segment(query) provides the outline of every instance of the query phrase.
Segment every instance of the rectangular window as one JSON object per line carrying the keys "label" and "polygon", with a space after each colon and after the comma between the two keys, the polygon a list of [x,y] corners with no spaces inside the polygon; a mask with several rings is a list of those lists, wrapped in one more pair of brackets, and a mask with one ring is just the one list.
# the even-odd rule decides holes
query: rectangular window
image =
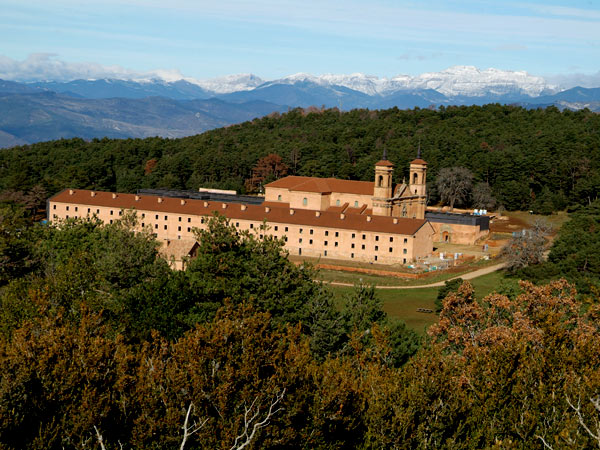
{"label": "rectangular window", "polygon": [[389,247],[389,252],[392,253],[393,252],[393,248],[391,247]]}
{"label": "rectangular window", "polygon": [[284,238],[285,243],[286,242],[288,242],[288,238],[286,235]]}
{"label": "rectangular window", "polygon": [[158,224],[155,224],[155,229],[158,229]]}
{"label": "rectangular window", "polygon": [[178,231],[181,231],[181,226],[178,226]]}
{"label": "rectangular window", "polygon": [[303,230],[301,227],[299,230],[300,235],[301,233],[302,235]]}
{"label": "rectangular window", "polygon": [[191,227],[188,227],[187,230],[189,232],[191,232]]}
{"label": "rectangular window", "polygon": [[251,222],[250,227],[252,230],[254,225],[252,223]]}
{"label": "rectangular window", "polygon": [[237,227],[235,228],[239,228],[239,222],[236,222],[235,226]]}
{"label": "rectangular window", "polygon": [[110,210],[110,214],[112,217],[113,213],[113,210]]}
{"label": "rectangular window", "polygon": [[56,210],[57,206],[55,205],[53,205],[53,209]]}
{"label": "rectangular window", "polygon": [[406,239],[408,238],[404,238],[404,243],[406,244],[408,240]]}
{"label": "rectangular window", "polygon": [[328,241],[324,241],[324,246],[327,246],[328,245]]}
{"label": "rectangular window", "polygon": [[143,228],[145,227],[145,223],[143,221],[141,224],[142,229]]}
{"label": "rectangular window", "polygon": [[98,215],[100,212],[100,211],[98,208],[96,212]]}
{"label": "rectangular window", "polygon": [[355,248],[355,244],[353,242],[351,245],[352,250],[353,249]]}
{"label": "rectangular window", "polygon": [[201,218],[201,224],[204,224],[204,218]]}
{"label": "rectangular window", "polygon": [[182,221],[182,217],[178,217],[178,221],[181,222]]}
{"label": "rectangular window", "polygon": [[78,207],[76,205],[75,210],[76,213],[78,211]]}
{"label": "rectangular window", "polygon": [[307,198],[303,198],[303,205],[306,206],[307,204]]}
{"label": "rectangular window", "polygon": [[159,219],[159,215],[155,215],[155,219],[158,220]]}
{"label": "rectangular window", "polygon": [[[66,215],[66,219],[70,218],[69,217],[69,215]],[[112,223],[112,219],[110,222]]]}
{"label": "rectangular window", "polygon": [[302,238],[299,238],[299,243],[302,243]]}
{"label": "rectangular window", "polygon": [[143,214],[141,216],[143,220],[145,217],[145,213],[141,213]]}
{"label": "rectangular window", "polygon": [[325,236],[326,236],[330,235],[328,234],[328,230],[325,231]]}
{"label": "rectangular window", "polygon": [[355,233],[351,233],[353,234],[351,236],[353,240],[355,237]]}
{"label": "rectangular window", "polygon": [[288,228],[286,225],[285,230],[285,232],[288,232]]}
{"label": "rectangular window", "polygon": [[334,244],[335,247],[338,247],[338,243],[337,240]]}
{"label": "rectangular window", "polygon": [[[69,211],[69,208],[71,207],[67,206],[66,207],[66,211]],[[111,213],[112,215],[112,210]]]}
{"label": "rectangular window", "polygon": [[378,246],[375,246],[375,251],[378,251]]}
{"label": "rectangular window", "polygon": [[407,261],[406,258],[403,258],[403,264],[406,264]]}
{"label": "rectangular window", "polygon": [[351,258],[354,258],[354,253],[351,253]]}
{"label": "rectangular window", "polygon": [[274,231],[278,231],[278,226],[274,226]]}
{"label": "rectangular window", "polygon": [[357,201],[354,202],[354,207],[357,208],[359,207],[359,202]]}
{"label": "rectangular window", "polygon": [[91,208],[88,208],[87,211],[88,215],[91,211]]}
{"label": "rectangular window", "polygon": [[309,232],[310,235],[313,235],[313,229],[310,229]]}
{"label": "rectangular window", "polygon": [[366,245],[362,244],[361,249],[364,250],[365,250],[365,246]]}
{"label": "rectangular window", "polygon": [[393,242],[393,237],[390,237],[389,240],[389,242]]}
{"label": "rectangular window", "polygon": [[191,222],[191,218],[189,218],[187,220],[189,224]]}
{"label": "rectangular window", "polygon": [[164,225],[164,230],[167,230],[167,225]]}
{"label": "rectangular window", "polygon": [[311,245],[313,244],[313,240],[311,238],[309,241],[310,246]]}
{"label": "rectangular window", "polygon": [[407,248],[403,249],[403,254],[407,254],[407,249],[405,249]]}
{"label": "rectangular window", "polygon": [[120,210],[119,212],[119,216],[122,216],[122,212],[124,211]]}
{"label": "rectangular window", "polygon": [[366,235],[364,233],[362,236],[363,241],[364,240],[366,239]]}
{"label": "rectangular window", "polygon": [[379,241],[379,237],[377,234],[375,237],[375,241]]}
{"label": "rectangular window", "polygon": [[164,218],[165,221],[168,220],[168,216],[165,215]]}
{"label": "rectangular window", "polygon": [[379,260],[378,259],[377,255],[375,255],[374,258],[375,261]]}
{"label": "rectangular window", "polygon": [[339,237],[339,232],[336,231],[335,233],[335,237]]}
{"label": "rectangular window", "polygon": [[282,200],[282,196],[280,193],[277,197],[277,200],[280,201]]}
{"label": "rectangular window", "polygon": [[327,250],[324,251],[324,256],[327,256]]}
{"label": "rectangular window", "polygon": [[181,238],[180,234],[179,236],[178,234],[177,239],[180,240]]}

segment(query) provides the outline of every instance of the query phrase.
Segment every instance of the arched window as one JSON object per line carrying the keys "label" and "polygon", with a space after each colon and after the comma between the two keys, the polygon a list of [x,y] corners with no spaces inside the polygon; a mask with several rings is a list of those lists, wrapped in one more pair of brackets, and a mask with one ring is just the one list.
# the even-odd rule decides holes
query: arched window
{"label": "arched window", "polygon": [[381,175],[379,175],[378,180],[378,187],[381,187],[383,184],[383,176]]}
{"label": "arched window", "polygon": [[415,173],[413,175],[413,184],[417,184],[418,180],[418,175],[419,174]]}

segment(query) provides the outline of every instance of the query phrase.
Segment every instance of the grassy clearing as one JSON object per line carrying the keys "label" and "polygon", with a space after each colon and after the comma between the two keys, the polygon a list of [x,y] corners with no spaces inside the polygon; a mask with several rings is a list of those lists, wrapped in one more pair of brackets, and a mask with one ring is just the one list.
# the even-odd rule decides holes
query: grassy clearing
{"label": "grassy clearing", "polygon": [[561,211],[554,213],[550,215],[544,215],[530,214],[526,211],[512,211],[503,213],[507,216],[513,217],[526,223],[531,225],[538,219],[549,223],[552,225],[555,231],[559,230],[564,223],[568,220],[569,216],[565,211]]}
{"label": "grassy clearing", "polygon": [[[438,287],[431,288],[406,289],[390,290],[378,290],[377,293],[383,302],[383,308],[388,315],[401,319],[411,328],[419,333],[424,334],[427,327],[428,327],[437,321],[437,314],[423,313],[417,311],[418,308],[435,309],[435,302],[438,292]],[[503,280],[508,280],[504,282],[517,284],[515,280],[505,278],[503,271],[499,271],[470,280],[475,290],[476,298],[480,299],[492,292],[498,289]],[[330,286],[340,302],[344,295],[351,292],[353,288],[347,287]]]}
{"label": "grassy clearing", "polygon": [[386,286],[418,286],[447,280],[471,271],[483,268],[487,266],[497,264],[497,260],[479,260],[451,270],[447,270],[436,272],[431,272],[427,277],[420,279],[405,279],[397,277],[376,275],[325,269],[320,269],[318,279],[327,282],[340,282],[353,284],[359,282],[370,284]]}

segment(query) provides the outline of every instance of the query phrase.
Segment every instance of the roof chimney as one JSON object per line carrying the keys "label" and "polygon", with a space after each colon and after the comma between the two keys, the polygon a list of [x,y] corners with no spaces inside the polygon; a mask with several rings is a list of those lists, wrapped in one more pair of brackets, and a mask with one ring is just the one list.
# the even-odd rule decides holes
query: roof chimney
{"label": "roof chimney", "polygon": [[290,209],[289,211],[290,215],[294,215],[295,212],[294,209]]}
{"label": "roof chimney", "polygon": [[321,213],[320,211],[315,211],[315,215],[316,217],[320,217]]}
{"label": "roof chimney", "polygon": [[226,209],[227,207],[227,203],[222,203],[222,209]]}
{"label": "roof chimney", "polygon": [[140,199],[139,195],[135,195],[135,201],[139,201]]}
{"label": "roof chimney", "polygon": [[95,197],[96,193],[97,192],[91,191],[91,197]]}
{"label": "roof chimney", "polygon": [[345,218],[345,214],[343,213],[340,214],[340,219],[344,220]]}
{"label": "roof chimney", "polygon": [[116,193],[112,193],[112,197],[113,199],[117,198],[117,194]]}
{"label": "roof chimney", "polygon": [[208,202],[205,201],[203,204],[203,205],[205,208],[208,207]]}
{"label": "roof chimney", "polygon": [[181,199],[180,203],[181,205],[185,205],[186,203],[187,202],[183,199]]}
{"label": "roof chimney", "polygon": [[241,210],[244,211],[247,209],[247,205],[243,204],[241,206]]}
{"label": "roof chimney", "polygon": [[393,220],[393,224],[398,224],[398,218],[394,217]]}
{"label": "roof chimney", "polygon": [[270,207],[266,206],[268,207],[265,207],[265,212],[268,213],[270,212]]}
{"label": "roof chimney", "polygon": [[162,197],[158,197],[157,201],[159,202],[157,203],[162,203],[163,202],[163,198]]}
{"label": "roof chimney", "polygon": [[372,218],[370,215],[367,215],[367,222],[371,222]]}
{"label": "roof chimney", "polygon": [[73,189],[69,189],[69,195],[73,195],[74,194],[74,190]]}

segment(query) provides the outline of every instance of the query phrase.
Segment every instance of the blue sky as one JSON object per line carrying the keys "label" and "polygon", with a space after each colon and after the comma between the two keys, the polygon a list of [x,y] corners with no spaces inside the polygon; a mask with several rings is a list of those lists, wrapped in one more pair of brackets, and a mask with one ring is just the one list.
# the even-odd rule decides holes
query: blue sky
{"label": "blue sky", "polygon": [[162,69],[177,71],[192,78],[207,78],[236,73],[253,73],[267,80],[299,72],[316,74],[360,72],[378,76],[411,75],[440,70],[456,65],[473,65],[483,69],[490,67],[508,70],[523,70],[536,75],[600,74],[600,0],[542,1],[517,2],[498,0],[494,1],[308,0],[300,1],[278,0],[231,1],[173,0],[77,0],[0,0],[0,78],[2,63],[20,62],[19,70],[27,70],[28,55],[40,53],[34,59],[49,61],[49,57],[83,68],[87,65],[114,66],[140,72]]}

